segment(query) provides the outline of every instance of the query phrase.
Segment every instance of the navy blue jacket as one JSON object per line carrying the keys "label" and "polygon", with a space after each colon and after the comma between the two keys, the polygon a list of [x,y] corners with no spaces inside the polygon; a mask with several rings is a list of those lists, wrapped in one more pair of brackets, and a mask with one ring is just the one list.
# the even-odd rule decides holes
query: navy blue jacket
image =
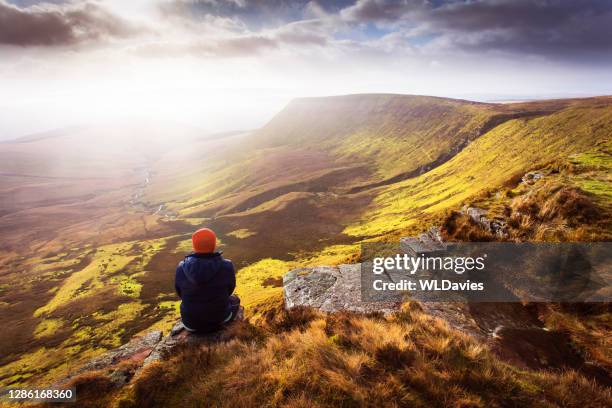
{"label": "navy blue jacket", "polygon": [[205,254],[197,253],[189,255],[177,265],[175,280],[175,287],[178,295],[182,300],[180,308],[182,320],[185,326],[195,330],[208,330],[213,329],[225,320],[230,314],[229,296],[233,293],[236,285],[235,270],[231,261],[224,259],[219,252]]}

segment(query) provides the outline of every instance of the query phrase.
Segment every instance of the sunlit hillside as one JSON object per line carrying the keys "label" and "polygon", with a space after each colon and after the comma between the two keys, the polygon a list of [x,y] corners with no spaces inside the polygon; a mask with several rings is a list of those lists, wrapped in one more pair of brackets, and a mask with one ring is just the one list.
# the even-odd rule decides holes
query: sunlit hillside
{"label": "sunlit hillside", "polygon": [[[556,160],[570,160],[575,157],[595,156],[610,157],[610,135],[612,131],[612,97],[578,101],[556,113],[509,120],[497,126],[470,144],[450,160],[427,173],[381,189],[369,211],[365,213],[363,220],[347,229],[347,233],[362,237],[393,233],[409,227],[424,215],[431,214],[455,205],[487,189],[500,189],[504,183]],[[596,195],[610,195],[610,178],[604,172],[602,180],[596,179],[589,182],[578,180],[574,182],[587,191]]]}
{"label": "sunlit hillside", "polygon": [[352,407],[379,406],[420,407],[444,406],[494,407],[498,406],[585,407],[607,407],[612,399],[609,388],[593,381],[575,371],[531,370],[505,363],[481,343],[423,312],[417,304],[407,303],[402,311],[391,317],[373,316],[344,313],[326,315],[303,309],[283,310],[268,310],[267,318],[255,325],[244,321],[236,325],[228,333],[228,341],[209,347],[204,345],[185,347],[167,360],[152,364],[128,387],[116,389],[107,378],[95,372],[76,378],[72,383],[89,407],[167,407],[202,406],[235,407],[281,406],[290,408],[332,406]]}
{"label": "sunlit hillside", "polygon": [[[147,128],[124,127],[72,130],[0,144],[0,231],[3,237],[0,255],[0,317],[6,326],[0,337],[0,380],[1,384],[47,383],[105,350],[120,345],[137,333],[153,327],[167,329],[176,317],[177,299],[173,290],[174,267],[190,249],[191,231],[205,225],[217,230],[225,255],[239,267],[237,291],[254,322],[262,318],[261,311],[277,307],[282,302],[279,278],[290,269],[302,265],[334,264],[356,260],[362,240],[392,240],[404,234],[423,231],[469,201],[478,199],[484,205],[499,206],[517,176],[558,162],[555,176],[558,183],[574,186],[593,199],[599,209],[610,204],[609,137],[612,131],[612,97],[511,104],[486,104],[431,97],[391,95],[355,95],[295,100],[260,130],[206,136],[194,129],[170,126]],[[565,163],[587,166],[583,172],[565,172]],[[540,386],[553,383],[543,379]]]}

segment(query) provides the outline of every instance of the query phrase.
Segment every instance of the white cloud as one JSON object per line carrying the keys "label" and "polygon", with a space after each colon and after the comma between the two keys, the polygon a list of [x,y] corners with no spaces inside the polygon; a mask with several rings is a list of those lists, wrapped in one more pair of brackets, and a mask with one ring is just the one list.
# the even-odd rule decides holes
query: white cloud
{"label": "white cloud", "polygon": [[[409,3],[401,4],[400,21],[388,10],[366,9],[367,4],[383,7],[387,3],[361,1],[352,8],[339,11],[321,3],[304,1],[300,7],[275,2],[283,18],[268,18],[262,26],[254,26],[245,13],[256,12],[268,16],[268,10],[253,10],[253,4],[231,5],[230,12],[189,14],[184,6],[169,10],[170,1],[133,1],[106,0],[95,2],[101,9],[131,26],[148,27],[134,35],[115,36],[109,41],[91,35],[86,44],[25,47],[0,46],[0,138],[51,128],[131,117],[153,117],[190,123],[211,131],[255,127],[262,124],[294,97],[366,92],[391,92],[463,97],[467,95],[499,94],[542,95],[569,93],[597,94],[612,93],[612,71],[609,60],[597,63],[578,62],[532,52],[524,53],[517,51],[516,27],[466,29],[465,9],[458,6],[436,11]],[[475,11],[481,18],[489,9]],[[60,7],[76,7],[71,3]]]}

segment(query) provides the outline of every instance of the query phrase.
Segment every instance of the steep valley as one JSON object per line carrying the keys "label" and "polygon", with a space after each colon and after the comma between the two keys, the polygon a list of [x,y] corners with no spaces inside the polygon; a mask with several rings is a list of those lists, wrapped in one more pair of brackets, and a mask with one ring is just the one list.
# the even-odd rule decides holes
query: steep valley
{"label": "steep valley", "polygon": [[[397,239],[401,235],[424,231],[470,201],[496,210],[516,186],[516,178],[534,169],[556,168],[550,180],[580,189],[607,212],[611,206],[610,163],[612,124],[612,97],[494,104],[420,96],[388,95],[352,95],[295,100],[260,130],[205,136],[195,129],[166,124],[71,129],[0,143],[0,317],[5,324],[0,339],[0,382],[4,384],[47,384],[103,351],[124,343],[135,334],[153,328],[168,329],[177,316],[177,299],[173,292],[174,267],[190,249],[191,231],[205,225],[217,231],[223,252],[238,266],[238,292],[253,320],[261,311],[282,301],[278,278],[294,267],[348,262],[358,257],[360,242]],[[591,232],[593,239],[611,239],[608,223]],[[584,167],[585,171],[558,171],[571,165]]]}

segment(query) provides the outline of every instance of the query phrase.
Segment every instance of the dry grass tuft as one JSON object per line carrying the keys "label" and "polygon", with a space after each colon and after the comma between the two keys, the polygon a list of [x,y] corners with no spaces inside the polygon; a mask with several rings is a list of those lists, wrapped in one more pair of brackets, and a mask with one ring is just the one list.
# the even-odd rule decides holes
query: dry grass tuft
{"label": "dry grass tuft", "polygon": [[324,315],[305,309],[284,314],[278,309],[266,329],[271,330],[264,339],[244,337],[209,347],[188,347],[167,360],[152,365],[128,388],[115,398],[115,407],[184,407],[188,406],[249,407],[312,407],[329,406],[352,407],[406,406],[415,407],[444,406],[454,407],[519,406],[535,405],[546,406],[607,406],[612,400],[611,392],[573,372],[561,373],[518,370],[497,360],[486,348],[467,336],[451,329],[441,321],[424,314],[416,303],[409,303],[398,313],[389,317],[360,315],[348,313]]}
{"label": "dry grass tuft", "polygon": [[610,334],[612,330],[612,305],[608,303],[578,303],[576,304],[538,304],[539,314],[547,327],[567,334],[586,360],[595,362],[612,373],[612,338]]}
{"label": "dry grass tuft", "polygon": [[[497,194],[494,199],[490,193],[474,198],[472,205],[489,209],[489,217],[507,225],[509,235],[505,239],[516,241],[551,241],[574,242],[604,241],[610,239],[609,226],[609,213],[597,203],[593,196],[577,187],[562,185],[555,182],[551,182],[533,187],[522,186],[513,190],[506,190],[504,194]],[[443,239],[453,241],[476,242],[498,241],[499,238],[479,225],[464,213],[457,211],[449,211],[441,222]]]}
{"label": "dry grass tuft", "polygon": [[542,188],[514,198],[510,205],[512,212],[508,222],[513,238],[524,240],[528,239],[539,241],[591,241],[603,238],[593,227],[604,217],[603,210],[598,207],[590,196],[576,187],[553,185]]}
{"label": "dry grass tuft", "polygon": [[[77,398],[77,406],[84,408],[102,408],[110,406],[113,403],[114,395],[117,391],[117,385],[107,376],[100,372],[89,372],[81,375],[75,378],[65,385],[66,388],[74,387]],[[65,404],[46,404],[42,406],[59,406]]]}
{"label": "dry grass tuft", "polygon": [[457,211],[451,211],[444,220],[442,224],[442,235],[443,239],[450,241],[483,242],[487,242],[496,240],[495,236],[481,227],[472,220],[467,215]]}
{"label": "dry grass tuft", "polygon": [[288,310],[281,304],[269,308],[262,313],[263,317],[262,326],[270,332],[277,333],[295,329],[303,329],[314,319],[322,315],[310,307],[296,307]]}
{"label": "dry grass tuft", "polygon": [[577,188],[565,187],[556,193],[548,200],[543,205],[539,215],[544,220],[553,220],[557,218],[561,218],[567,220],[571,226],[586,223],[590,224],[598,220],[601,215],[593,201]]}

